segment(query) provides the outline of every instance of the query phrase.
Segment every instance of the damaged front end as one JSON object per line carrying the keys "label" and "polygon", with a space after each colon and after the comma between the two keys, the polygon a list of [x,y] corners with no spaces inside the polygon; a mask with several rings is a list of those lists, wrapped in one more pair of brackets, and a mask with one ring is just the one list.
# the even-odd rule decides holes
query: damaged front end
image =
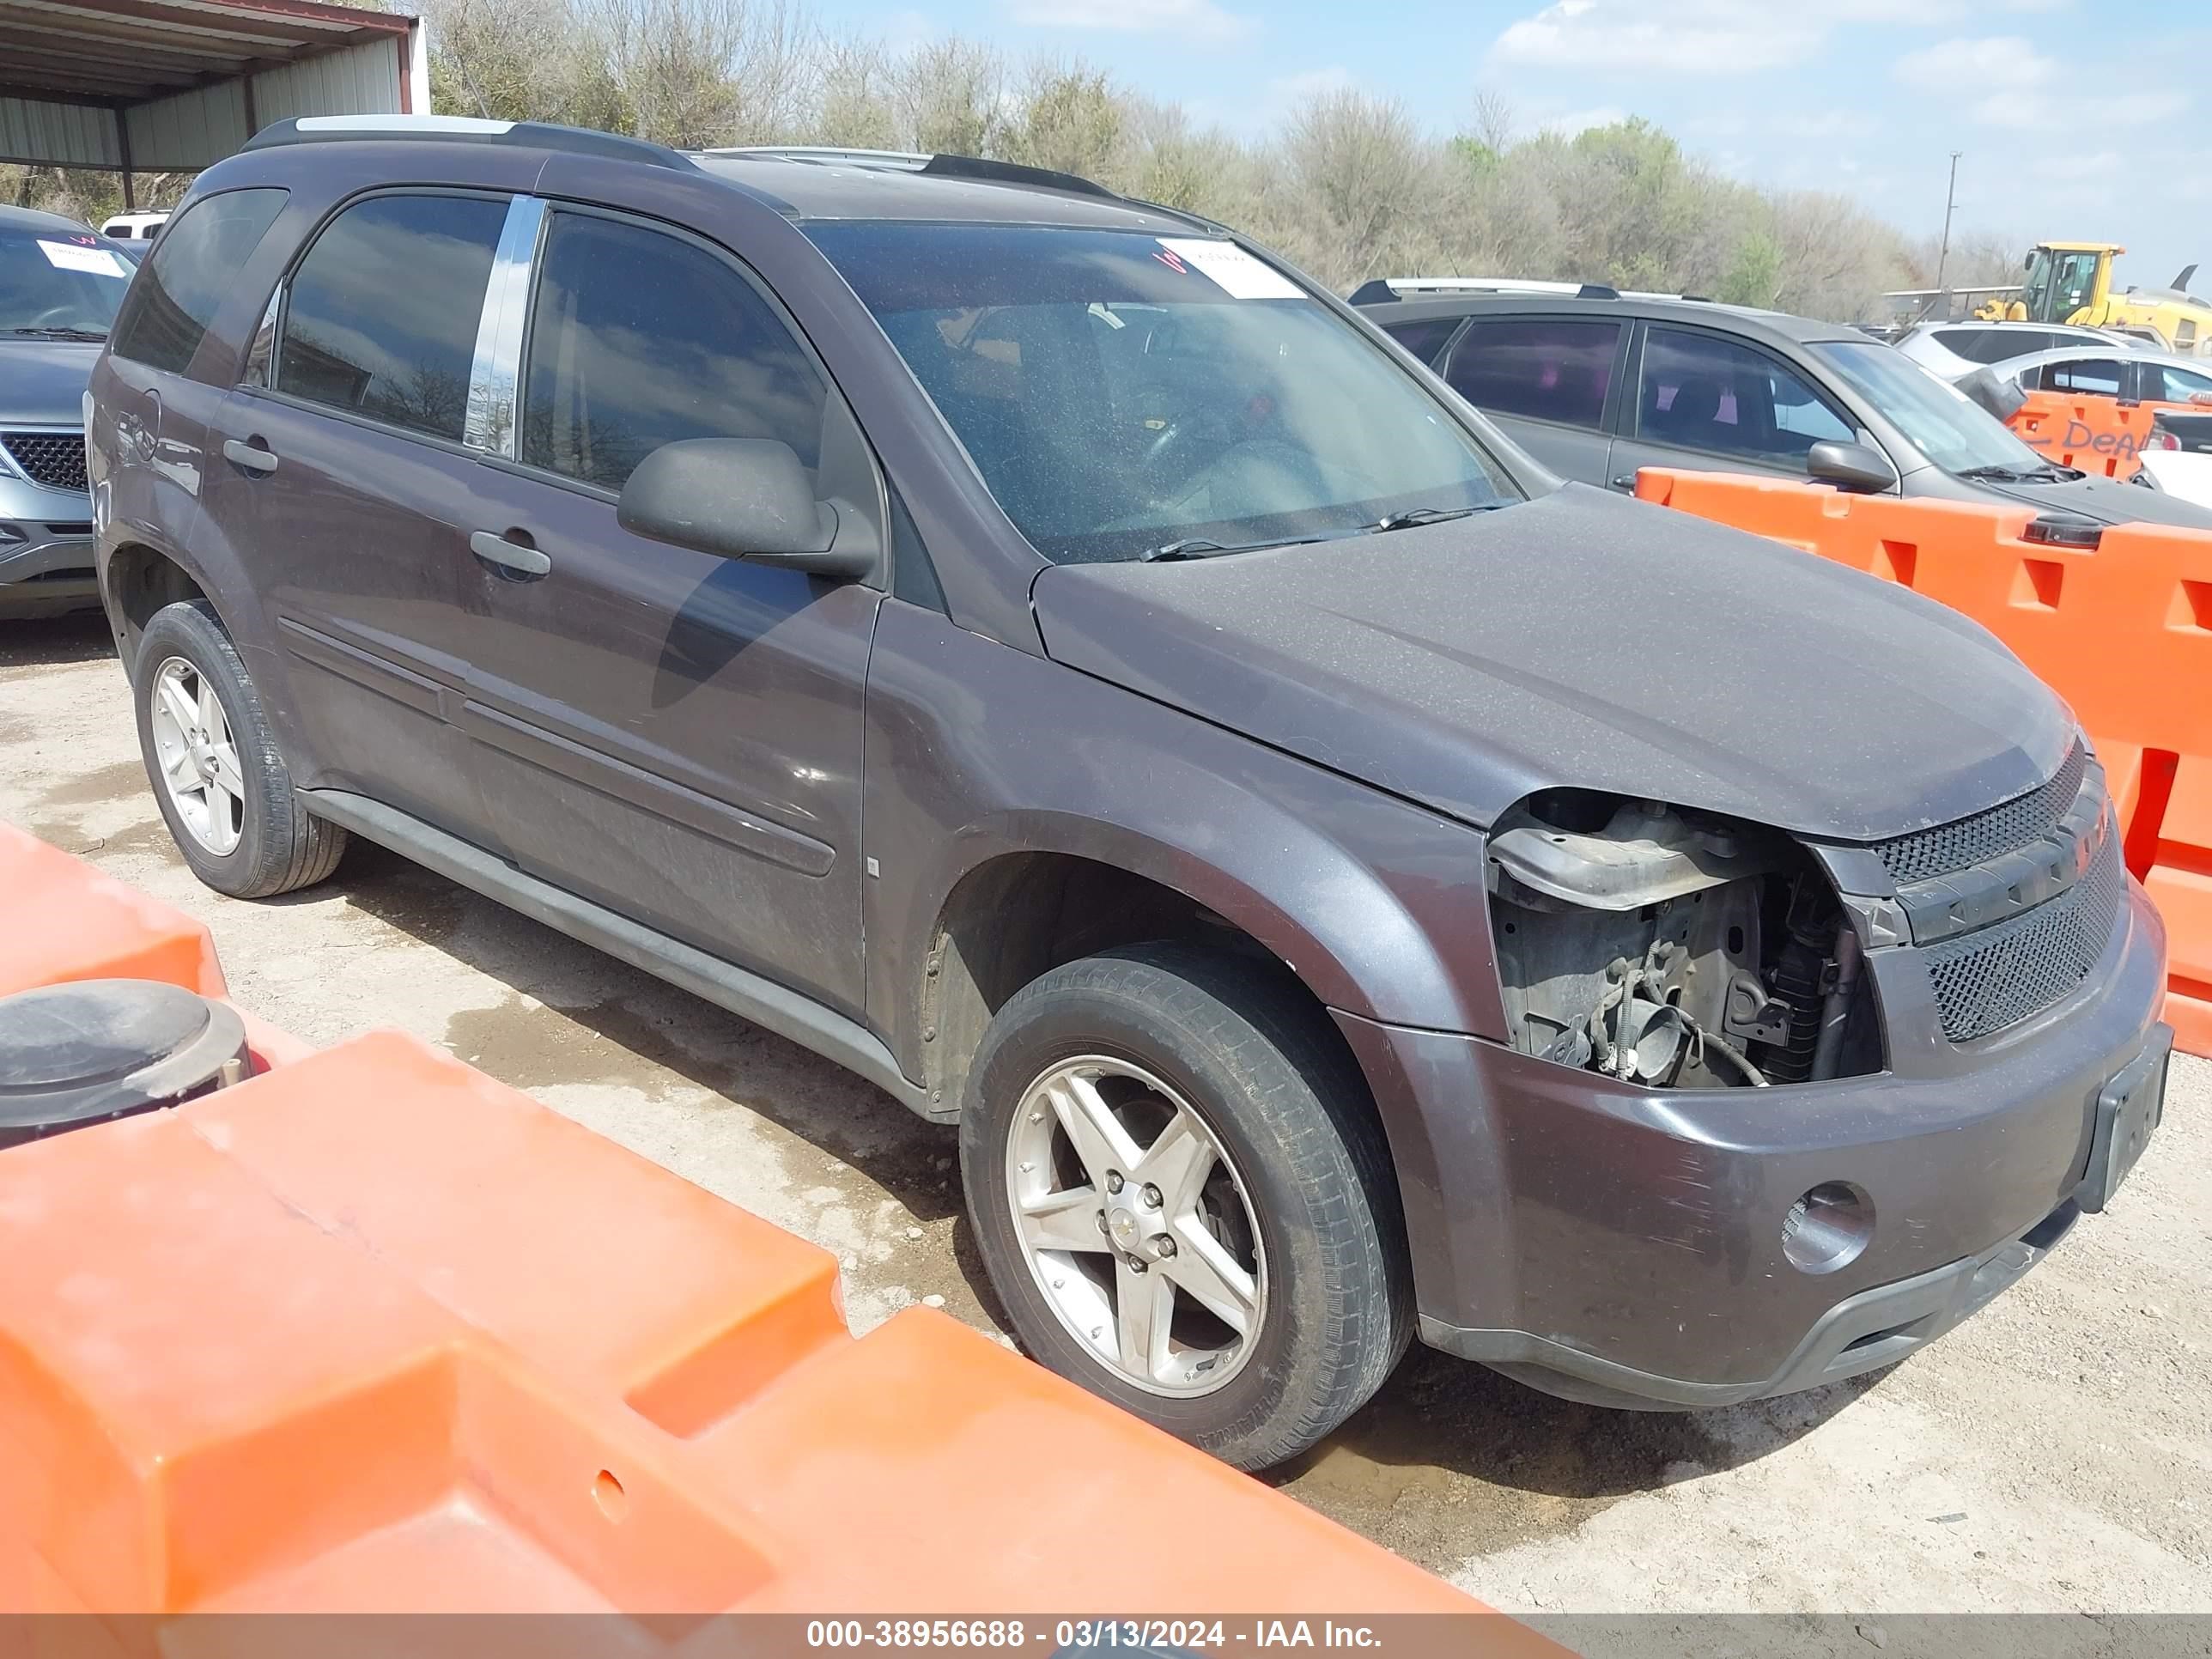
{"label": "damaged front end", "polygon": [[1881,1041],[1858,939],[1826,876],[1802,846],[1781,831],[1668,805],[1572,790],[1550,790],[1527,799],[1498,819],[1488,846],[1487,881],[1504,1000],[1515,1048],[1540,1058],[1650,1088],[1694,1089],[1770,1085],[1874,1073],[1883,1066]]}

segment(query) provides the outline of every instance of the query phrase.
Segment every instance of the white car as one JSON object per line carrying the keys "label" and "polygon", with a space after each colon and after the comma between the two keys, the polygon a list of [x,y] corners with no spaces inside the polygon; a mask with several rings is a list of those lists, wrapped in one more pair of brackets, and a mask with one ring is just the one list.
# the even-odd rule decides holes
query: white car
{"label": "white car", "polygon": [[2212,508],[2212,453],[2193,453],[2147,449],[2140,453],[2141,468],[2133,479],[2136,483],[2209,508]]}
{"label": "white car", "polygon": [[2212,405],[2212,362],[2161,351],[2119,348],[2107,345],[2072,345],[2034,353],[1990,364],[1991,375],[2025,392],[2039,390],[2140,402]]}
{"label": "white car", "polygon": [[2048,349],[2081,347],[2112,351],[2139,349],[2144,343],[2128,334],[2075,325],[1977,321],[1923,322],[1911,328],[1894,343],[1899,350],[1941,378],[1955,380],[1979,368]]}
{"label": "white car", "polygon": [[114,216],[104,222],[100,228],[102,234],[117,240],[149,242],[170,216],[167,211],[147,211]]}

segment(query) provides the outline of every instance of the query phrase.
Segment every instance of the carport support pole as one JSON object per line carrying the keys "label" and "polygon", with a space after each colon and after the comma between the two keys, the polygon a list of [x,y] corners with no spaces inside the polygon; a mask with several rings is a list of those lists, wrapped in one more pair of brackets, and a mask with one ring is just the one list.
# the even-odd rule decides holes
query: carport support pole
{"label": "carport support pole", "polygon": [[122,171],[123,210],[126,212],[135,211],[135,193],[131,156],[125,109],[118,105],[112,110]]}

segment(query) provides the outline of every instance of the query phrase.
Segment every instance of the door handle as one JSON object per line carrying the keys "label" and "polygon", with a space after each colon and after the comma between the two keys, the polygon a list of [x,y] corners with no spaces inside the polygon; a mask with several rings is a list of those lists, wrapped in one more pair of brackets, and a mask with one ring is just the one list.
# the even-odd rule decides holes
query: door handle
{"label": "door handle", "polygon": [[1616,489],[1632,492],[1637,482],[1637,476],[1634,472],[1614,477],[1611,481],[1611,487]]}
{"label": "door handle", "polygon": [[522,545],[496,532],[480,531],[471,534],[468,544],[472,553],[479,559],[520,580],[536,580],[550,573],[551,562],[547,555],[534,548]]}
{"label": "door handle", "polygon": [[223,441],[222,453],[226,459],[241,468],[252,472],[265,474],[276,469],[280,459],[274,453],[260,446],[258,441],[241,441],[233,439]]}

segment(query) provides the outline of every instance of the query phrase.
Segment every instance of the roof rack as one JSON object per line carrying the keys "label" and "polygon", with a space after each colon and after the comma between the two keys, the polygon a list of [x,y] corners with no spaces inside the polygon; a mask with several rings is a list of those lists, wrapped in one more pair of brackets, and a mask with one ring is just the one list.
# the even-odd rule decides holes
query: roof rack
{"label": "roof rack", "polygon": [[1620,290],[1608,284],[1481,276],[1396,276],[1370,279],[1351,294],[1352,304],[1370,305],[1397,300],[1468,294],[1547,295],[1589,300],[1659,300],[1706,301],[1707,296],[1644,290]]}
{"label": "roof rack", "polygon": [[697,153],[714,156],[744,156],[779,159],[820,165],[859,167],[939,177],[1053,189],[1113,200],[1122,200],[1116,193],[1091,180],[1071,173],[1000,161],[946,154],[931,154],[820,146],[742,146],[711,148]]}
{"label": "roof rack", "polygon": [[479,142],[605,157],[666,167],[689,169],[694,164],[683,154],[649,141],[597,131],[544,123],[498,120],[469,117],[421,114],[363,114],[287,118],[263,128],[241,148],[246,151],[311,143],[383,139]]}

